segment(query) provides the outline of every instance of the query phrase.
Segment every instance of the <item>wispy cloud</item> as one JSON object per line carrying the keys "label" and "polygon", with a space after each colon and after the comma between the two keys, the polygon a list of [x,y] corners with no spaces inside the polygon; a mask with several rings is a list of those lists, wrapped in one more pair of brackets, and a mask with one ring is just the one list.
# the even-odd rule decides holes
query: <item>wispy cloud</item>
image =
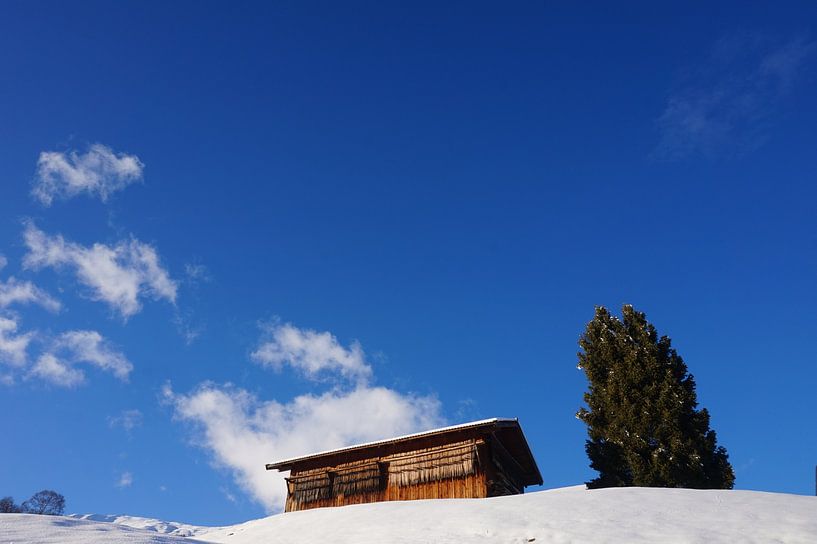
{"label": "wispy cloud", "polygon": [[732,36],[717,43],[706,61],[688,75],[681,84],[669,94],[666,106],[658,121],[661,139],[656,151],[658,156],[667,159],[677,159],[697,154],[712,156],[716,153],[736,154],[753,149],[765,142],[770,129],[771,118],[815,51],[817,44],[800,39],[774,46],[762,40],[739,36]]}
{"label": "wispy cloud", "polygon": [[27,350],[34,336],[32,332],[22,333],[17,333],[18,327],[18,319],[13,316],[4,316],[0,315],[0,362],[18,368],[26,365],[28,359]]}
{"label": "wispy cloud", "polygon": [[112,374],[121,381],[127,381],[133,366],[130,361],[97,331],[85,330],[76,330],[63,333],[53,340],[48,349],[38,359],[28,374],[30,378],[35,377],[54,385],[64,387],[74,387],[85,383],[85,374],[83,370],[76,368],[76,364],[89,364]]}
{"label": "wispy cloud", "polygon": [[177,331],[184,341],[185,345],[190,346],[202,335],[206,328],[206,324],[201,318],[201,313],[192,309],[198,305],[200,298],[197,288],[213,280],[208,268],[204,264],[188,263],[184,267],[184,277],[181,283],[188,288],[187,308],[177,308],[173,320]]}
{"label": "wispy cloud", "polygon": [[132,486],[134,480],[132,472],[127,471],[121,472],[121,474],[115,486],[121,488],[126,488]]}
{"label": "wispy cloud", "polygon": [[143,420],[143,413],[137,409],[130,409],[128,410],[123,410],[118,416],[109,416],[107,420],[110,427],[113,428],[120,428],[124,429],[126,433],[130,434],[135,429],[142,426]]}
{"label": "wispy cloud", "polygon": [[234,494],[230,492],[228,488],[221,486],[220,490],[226,499],[230,502],[234,504],[237,504],[237,499]]}
{"label": "wispy cloud", "polygon": [[53,312],[59,311],[61,307],[61,303],[46,292],[29,281],[18,281],[13,276],[4,281],[0,280],[0,309],[8,307],[13,304],[37,304]]}
{"label": "wispy cloud", "polygon": [[46,206],[50,206],[55,198],[67,199],[83,193],[98,197],[105,202],[112,193],[116,192],[141,179],[144,166],[136,156],[122,153],[116,153],[103,144],[93,144],[86,153],[71,152],[42,152],[39,157],[32,195]]}
{"label": "wispy cloud", "polygon": [[178,333],[184,341],[185,345],[190,346],[197,340],[205,329],[204,324],[194,324],[193,312],[182,312],[177,310],[177,311],[172,320]]}
{"label": "wispy cloud", "polygon": [[147,296],[175,302],[177,291],[177,285],[160,263],[158,254],[154,247],[134,239],[121,241],[112,246],[98,243],[88,247],[67,241],[60,235],[51,236],[38,229],[32,222],[27,222],[24,232],[24,241],[29,251],[24,258],[24,267],[31,269],[39,269],[45,267],[61,268],[66,267],[73,269],[79,282],[91,289],[91,299],[105,302],[126,319],[141,310],[140,298]]}
{"label": "wispy cloud", "polygon": [[[9,277],[6,281],[0,280],[0,309],[4,309],[14,304],[37,304],[51,311],[58,312],[61,306],[60,302],[46,292],[29,281],[20,281],[13,277]],[[0,270],[6,267],[8,263],[7,258],[0,253]]]}
{"label": "wispy cloud", "polygon": [[458,401],[456,410],[455,411],[455,416],[456,420],[462,421],[480,419],[477,401],[471,398],[466,398]]}
{"label": "wispy cloud", "polygon": [[55,340],[54,350],[65,353],[69,360],[78,363],[87,363],[109,372],[119,379],[125,381],[134,367],[123,354],[119,351],[97,331],[87,330],[75,330],[63,333]]}
{"label": "wispy cloud", "polygon": [[35,377],[56,386],[69,388],[78,386],[85,382],[85,376],[83,371],[72,367],[71,365],[59,359],[53,353],[43,353],[37,360],[29,372],[29,377]]}
{"label": "wispy cloud", "polygon": [[209,269],[203,264],[197,264],[187,263],[185,266],[185,272],[188,282],[193,284],[206,283],[210,282],[212,279]]}
{"label": "wispy cloud", "polygon": [[273,323],[263,325],[264,340],[251,355],[253,360],[263,365],[279,370],[285,365],[289,365],[311,379],[315,379],[337,373],[345,378],[365,381],[369,379],[373,371],[366,361],[363,350],[358,342],[353,342],[347,349],[330,333],[298,328],[290,324]]}

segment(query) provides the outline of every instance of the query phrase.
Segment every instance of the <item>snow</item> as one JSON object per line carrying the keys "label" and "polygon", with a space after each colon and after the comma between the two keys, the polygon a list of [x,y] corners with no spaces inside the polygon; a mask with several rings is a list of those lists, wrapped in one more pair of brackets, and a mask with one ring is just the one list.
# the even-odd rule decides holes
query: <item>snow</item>
{"label": "snow", "polygon": [[[84,515],[73,514],[68,517],[77,519],[111,523],[133,528],[142,529],[159,533],[185,537],[192,536],[205,528],[177,522],[168,522],[151,518],[147,518],[131,516],[119,515],[84,514]],[[1,540],[0,544],[4,544]]]}
{"label": "snow", "polygon": [[[18,514],[0,514],[0,544],[60,543],[65,544],[157,544],[205,542],[238,544],[275,543],[367,544],[432,542],[442,544],[477,543],[593,543],[664,544],[677,542],[714,544],[753,543],[814,544],[817,540],[817,497],[747,491],[739,491],[621,488],[588,491],[579,486],[509,497],[379,503],[281,514],[228,527],[209,528],[124,516],[53,517]],[[183,538],[176,531],[184,531],[192,537]]]}
{"label": "snow", "polygon": [[45,516],[29,514],[0,514],[0,543],[5,544],[147,544],[192,544],[193,540],[179,536],[161,535],[154,531],[129,527],[124,525],[86,520],[60,516]]}

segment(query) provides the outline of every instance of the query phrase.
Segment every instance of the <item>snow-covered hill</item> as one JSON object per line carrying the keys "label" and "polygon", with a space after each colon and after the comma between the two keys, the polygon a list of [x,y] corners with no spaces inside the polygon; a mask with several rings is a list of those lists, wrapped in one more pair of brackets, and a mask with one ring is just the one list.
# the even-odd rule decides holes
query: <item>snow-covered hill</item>
{"label": "snow-covered hill", "polygon": [[[77,519],[111,523],[128,527],[146,530],[163,534],[186,537],[195,535],[205,529],[212,529],[176,522],[169,522],[151,518],[120,515],[83,514],[85,515],[73,514],[68,516]],[[4,544],[1,540],[0,544]]]}
{"label": "snow-covered hill", "polygon": [[[445,500],[384,503],[325,509],[277,515],[229,527],[208,528],[129,517],[110,517],[111,522],[99,522],[88,519],[7,514],[0,515],[0,544],[62,543],[67,544],[157,544],[205,542],[238,544],[277,543],[365,544],[434,542],[442,544],[477,543],[668,543],[672,542],[722,544],[747,543],[817,543],[817,497],[743,491],[708,491],[632,488],[588,491],[580,486],[516,496],[479,500]],[[190,538],[166,534],[170,526],[186,531]]]}

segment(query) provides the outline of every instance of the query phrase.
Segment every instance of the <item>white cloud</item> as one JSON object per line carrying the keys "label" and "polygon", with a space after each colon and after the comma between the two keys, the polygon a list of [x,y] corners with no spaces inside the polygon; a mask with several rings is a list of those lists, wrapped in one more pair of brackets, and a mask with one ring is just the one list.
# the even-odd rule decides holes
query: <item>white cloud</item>
{"label": "white cloud", "polygon": [[673,159],[695,154],[711,155],[732,151],[739,153],[758,147],[765,141],[774,114],[778,105],[802,70],[805,63],[817,48],[817,43],[794,40],[782,45],[772,46],[760,39],[741,36],[732,36],[719,41],[714,48],[708,60],[690,74],[684,83],[669,94],[666,106],[657,122],[662,136],[657,152],[662,157]]}
{"label": "white cloud", "polygon": [[204,265],[200,264],[187,263],[185,266],[185,274],[189,282],[194,284],[211,282],[212,278],[208,268]]}
{"label": "white cloud", "polygon": [[804,64],[817,48],[817,42],[806,42],[801,39],[796,39],[767,52],[761,59],[758,71],[759,76],[772,78],[775,82],[783,90],[787,89],[794,81],[802,70]]}
{"label": "white cloud", "polygon": [[121,381],[127,381],[133,366],[122,353],[117,350],[104,338],[97,331],[83,330],[76,330],[62,333],[52,341],[49,349],[40,356],[28,373],[29,378],[33,377],[41,379],[55,385],[65,387],[72,387],[85,383],[85,374],[83,370],[75,368],[77,364],[85,363],[111,373]]}
{"label": "white cloud", "polygon": [[130,487],[133,483],[134,480],[132,472],[126,471],[121,474],[116,486],[120,488]]}
{"label": "white cloud", "polygon": [[438,400],[433,397],[406,395],[387,388],[361,385],[350,391],[333,390],[319,395],[302,395],[285,404],[274,401],[261,401],[247,391],[228,385],[203,384],[189,394],[175,394],[168,384],[163,393],[164,399],[174,407],[175,417],[193,423],[201,431],[199,437],[200,445],[212,453],[215,464],[230,470],[239,486],[270,511],[281,510],[286,497],[286,488],[282,473],[264,471],[265,463],[289,457],[433,428],[443,423]]}
{"label": "white cloud", "polygon": [[220,490],[226,499],[230,502],[234,504],[237,504],[237,499],[234,494],[231,493],[228,489],[224,487],[220,487]]}
{"label": "white cloud", "polygon": [[118,416],[109,416],[108,421],[110,428],[120,427],[129,433],[134,429],[141,426],[143,422],[143,414],[137,409],[131,409],[127,410],[123,410]]}
{"label": "white cloud", "polygon": [[50,353],[45,353],[40,356],[30,371],[29,376],[34,376],[52,384],[62,387],[74,387],[85,382],[85,376],[82,370],[76,369],[71,366]]}
{"label": "white cloud", "polygon": [[50,206],[55,198],[67,199],[83,193],[98,197],[104,202],[112,194],[141,179],[144,166],[136,156],[122,153],[116,154],[107,146],[100,144],[93,144],[87,153],[82,154],[72,151],[68,153],[56,152],[42,152],[39,157],[32,195],[46,206]]}
{"label": "white cloud", "polygon": [[364,382],[371,377],[372,369],[366,362],[363,350],[358,342],[353,342],[349,348],[344,348],[331,333],[298,328],[290,324],[273,323],[264,326],[266,339],[251,355],[252,359],[260,364],[280,370],[284,365],[289,365],[311,379],[316,379],[328,373],[338,373],[345,378]]}
{"label": "white cloud", "polygon": [[97,332],[89,330],[76,330],[62,333],[55,341],[53,349],[66,354],[67,358],[74,363],[87,363],[109,372],[122,381],[126,381],[133,367],[129,360]]}
{"label": "white cloud", "polygon": [[18,323],[16,317],[8,317],[0,316],[0,363],[4,363],[16,367],[21,367],[25,365],[27,360],[27,350],[30,343],[33,338],[33,333],[15,334],[18,327]]}
{"label": "white cloud", "polygon": [[175,303],[177,291],[177,285],[161,265],[156,250],[151,246],[134,239],[119,242],[114,246],[97,243],[89,247],[66,241],[61,235],[49,236],[29,221],[24,232],[24,240],[29,252],[24,256],[24,266],[30,269],[39,269],[47,266],[57,268],[68,267],[73,269],[79,281],[91,290],[91,299],[106,302],[126,319],[141,310],[140,297],[149,296],[157,300],[162,298]]}
{"label": "white cloud", "polygon": [[300,395],[286,402],[259,399],[253,393],[229,384],[221,385],[205,382],[188,394],[175,393],[169,384],[162,390],[163,401],[174,408],[174,418],[194,424],[197,444],[211,453],[215,465],[229,470],[240,487],[270,511],[281,510],[286,497],[286,488],[282,474],[264,471],[264,464],[280,459],[433,428],[444,423],[439,402],[435,397],[406,394],[384,387],[370,384],[373,369],[366,363],[362,347],[356,341],[349,348],[343,347],[331,333],[299,329],[292,324],[264,325],[264,341],[251,356],[256,362],[278,369],[287,366],[311,378],[320,376],[334,383],[329,390],[321,393]]}
{"label": "white cloud", "polygon": [[10,277],[6,282],[0,281],[0,308],[5,308],[13,304],[18,303],[22,304],[31,303],[37,304],[53,312],[59,311],[61,306],[59,301],[52,297],[47,293],[29,281],[18,281],[14,277]]}
{"label": "white cloud", "polygon": [[184,312],[184,313],[177,311],[172,320],[179,335],[183,338],[185,345],[190,346],[197,340],[205,329],[204,325],[193,323],[193,316],[192,312]]}
{"label": "white cloud", "polygon": [[2,270],[8,264],[8,260],[7,259],[4,255],[0,254],[0,270]]}

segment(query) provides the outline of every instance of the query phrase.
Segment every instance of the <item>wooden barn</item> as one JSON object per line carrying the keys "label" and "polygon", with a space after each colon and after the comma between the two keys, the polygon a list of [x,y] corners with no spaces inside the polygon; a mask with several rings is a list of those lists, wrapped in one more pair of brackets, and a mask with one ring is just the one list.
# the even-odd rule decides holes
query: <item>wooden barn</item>
{"label": "wooden barn", "polygon": [[267,470],[291,471],[286,479],[288,490],[285,512],[315,508],[384,501],[447,498],[479,498],[523,493],[524,487],[542,484],[542,478],[517,419],[489,419],[280,461],[266,465]]}

